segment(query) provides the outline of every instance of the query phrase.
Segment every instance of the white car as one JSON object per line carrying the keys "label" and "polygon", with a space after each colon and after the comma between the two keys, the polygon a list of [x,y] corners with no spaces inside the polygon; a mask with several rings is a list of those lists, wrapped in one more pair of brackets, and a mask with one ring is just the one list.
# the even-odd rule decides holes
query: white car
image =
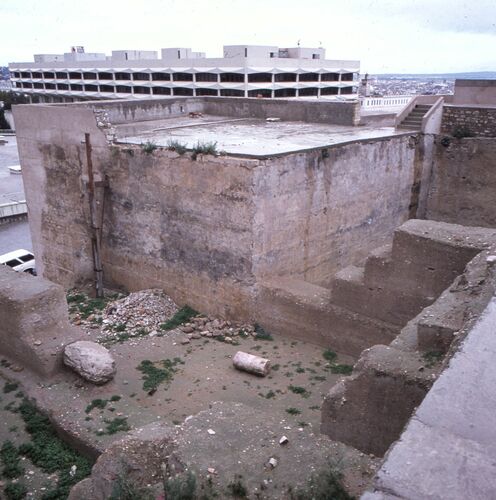
{"label": "white car", "polygon": [[34,255],[30,252],[24,249],[20,249],[1,255],[0,258],[0,265],[5,265],[12,268],[16,271],[23,272],[27,272],[33,275],[36,275],[35,260]]}

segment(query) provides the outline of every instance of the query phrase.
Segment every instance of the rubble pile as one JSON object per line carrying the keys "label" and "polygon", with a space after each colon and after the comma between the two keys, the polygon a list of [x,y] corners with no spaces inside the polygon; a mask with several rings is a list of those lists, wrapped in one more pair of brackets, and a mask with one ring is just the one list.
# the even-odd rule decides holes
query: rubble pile
{"label": "rubble pile", "polygon": [[102,323],[105,330],[116,331],[123,329],[131,333],[144,329],[151,333],[160,331],[160,325],[173,316],[179,309],[172,299],[160,289],[149,289],[131,293],[126,297],[109,303],[103,312],[102,317]]}
{"label": "rubble pile", "polygon": [[203,337],[212,337],[230,343],[234,343],[234,337],[239,335],[244,336],[252,335],[256,337],[255,327],[250,324],[245,324],[237,322],[226,321],[212,317],[196,316],[186,323],[178,327],[186,336],[182,343],[187,343],[192,339],[197,339]]}

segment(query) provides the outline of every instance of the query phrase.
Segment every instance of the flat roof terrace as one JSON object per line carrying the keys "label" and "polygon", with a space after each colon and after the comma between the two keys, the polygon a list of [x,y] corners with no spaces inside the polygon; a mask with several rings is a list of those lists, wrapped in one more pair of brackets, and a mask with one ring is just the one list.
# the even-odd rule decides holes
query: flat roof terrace
{"label": "flat roof terrace", "polygon": [[146,130],[128,135],[119,133],[118,126],[119,143],[140,144],[151,142],[158,146],[167,147],[171,141],[178,141],[190,150],[198,143],[216,143],[216,150],[235,155],[262,156],[278,155],[362,140],[401,135],[406,133],[396,131],[394,127],[361,126],[357,127],[316,123],[288,121],[273,121],[269,119],[235,118],[207,115],[197,118],[187,116],[173,117],[156,121],[156,127],[151,129],[148,121]]}

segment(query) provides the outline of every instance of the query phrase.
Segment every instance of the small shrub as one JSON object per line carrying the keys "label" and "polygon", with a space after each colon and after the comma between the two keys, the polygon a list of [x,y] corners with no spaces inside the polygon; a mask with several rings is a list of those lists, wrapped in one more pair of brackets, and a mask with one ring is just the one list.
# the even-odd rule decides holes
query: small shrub
{"label": "small shrub", "polygon": [[6,382],[4,386],[3,391],[5,393],[9,393],[14,391],[17,390],[18,386],[18,384],[14,382]]}
{"label": "small shrub", "polygon": [[112,397],[111,395],[110,401],[112,402],[116,402],[120,400],[121,400],[121,396],[117,395],[113,395]]}
{"label": "small shrub", "polygon": [[192,152],[192,159],[195,160],[199,154],[209,154],[214,155],[218,154],[216,147],[217,146],[217,142],[208,142],[206,143],[198,141],[196,145],[193,147]]}
{"label": "small shrub", "polygon": [[230,495],[236,498],[247,498],[247,489],[243,483],[241,475],[236,475],[233,480],[227,486],[228,492],[229,490]]}
{"label": "small shrub", "polygon": [[6,486],[4,490],[7,500],[21,500],[25,498],[28,492],[26,486],[22,483],[16,482],[18,483],[11,483]]}
{"label": "small shrub", "polygon": [[291,385],[287,387],[290,391],[296,394],[298,394],[305,398],[307,398],[309,397],[311,393],[304,388],[305,387]]}
{"label": "small shrub", "polygon": [[298,409],[293,407],[291,407],[286,409],[286,412],[291,415],[296,415],[301,414],[301,410]]}
{"label": "small shrub", "polygon": [[424,353],[423,356],[422,356],[425,362],[426,367],[431,368],[441,361],[444,356],[443,352],[442,351],[432,350],[434,351],[429,351]]}
{"label": "small shrub", "polygon": [[329,349],[325,349],[327,350],[323,351],[323,356],[327,361],[332,362],[337,358],[337,354],[333,351]]}
{"label": "small shrub", "polygon": [[172,140],[172,139],[167,142],[167,149],[173,151],[177,152],[179,155],[183,155],[187,150],[187,145],[177,140]]}
{"label": "small shrub", "polygon": [[342,475],[336,466],[330,465],[328,467],[312,475],[308,481],[306,488],[291,493],[290,500],[306,500],[310,499],[315,500],[353,500],[353,497],[349,495],[342,485]]}
{"label": "small shrub", "polygon": [[253,337],[257,340],[261,340],[272,341],[274,340],[271,334],[263,329],[259,324],[255,324],[254,329],[256,335]]}
{"label": "small shrub", "polygon": [[99,398],[91,401],[91,403],[86,407],[85,412],[85,413],[89,414],[94,408],[104,409],[108,401],[105,399],[99,399]]}
{"label": "small shrub", "polygon": [[148,155],[154,153],[152,152],[158,148],[158,147],[155,143],[151,141],[146,141],[148,142],[142,143],[140,145],[143,152]]}
{"label": "small shrub", "polygon": [[127,431],[131,429],[127,421],[127,417],[116,417],[112,420],[106,419],[104,421],[106,424],[106,431],[100,431],[97,435],[102,435],[106,434],[108,435],[112,435],[118,432]]}
{"label": "small shrub", "polygon": [[464,138],[470,137],[474,137],[475,135],[470,129],[464,126],[457,126],[453,129],[452,134],[452,136],[459,139]]}
{"label": "small shrub", "polygon": [[22,475],[24,471],[23,467],[21,465],[19,452],[18,450],[11,441],[5,441],[2,446],[0,450],[0,458],[2,462],[3,466],[2,472],[2,476],[6,478],[16,478]]}
{"label": "small shrub", "polygon": [[171,330],[178,327],[182,324],[187,322],[193,317],[198,315],[198,312],[193,309],[187,305],[186,305],[178,311],[168,320],[164,323],[159,326],[163,330]]}
{"label": "small shrub", "polygon": [[192,500],[196,499],[196,491],[197,485],[195,476],[190,470],[187,473],[179,474],[173,477],[167,479],[164,483],[165,496],[167,500]]}
{"label": "small shrub", "polygon": [[[159,385],[165,382],[170,383],[177,370],[176,365],[185,363],[179,358],[174,358],[173,360],[167,359],[155,363],[149,360],[143,360],[137,368],[137,369],[143,373],[143,390],[152,395],[157,389]],[[163,367],[156,367],[159,362]]]}
{"label": "small shrub", "polygon": [[353,370],[353,366],[352,365],[344,364],[332,364],[330,368],[331,372],[331,373],[336,374],[350,375],[351,374]]}

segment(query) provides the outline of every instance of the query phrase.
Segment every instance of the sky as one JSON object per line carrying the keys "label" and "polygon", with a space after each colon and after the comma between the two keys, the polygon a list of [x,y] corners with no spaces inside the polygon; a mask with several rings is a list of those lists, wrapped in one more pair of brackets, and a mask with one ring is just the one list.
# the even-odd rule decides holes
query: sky
{"label": "sky", "polygon": [[206,52],[208,57],[222,57],[222,45],[248,44],[287,47],[296,46],[325,47],[327,59],[359,59],[362,73],[438,73],[472,71],[496,71],[496,0],[206,0],[63,0],[0,0],[0,26],[2,37],[0,48],[0,64],[32,61],[34,53],[67,53],[72,45],[84,45],[86,52],[106,52],[118,49],[158,50],[164,47],[190,47],[194,50]]}

